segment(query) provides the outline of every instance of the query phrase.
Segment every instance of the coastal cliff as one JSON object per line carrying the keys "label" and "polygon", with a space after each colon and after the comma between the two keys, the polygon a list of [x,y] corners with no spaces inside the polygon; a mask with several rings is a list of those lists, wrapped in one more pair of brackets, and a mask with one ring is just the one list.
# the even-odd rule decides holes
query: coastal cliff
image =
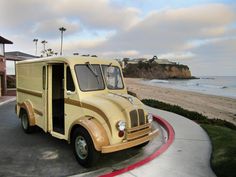
{"label": "coastal cliff", "polygon": [[127,64],[123,71],[125,77],[136,78],[156,79],[192,79],[191,73],[188,66],[187,65],[169,64],[164,64],[150,63],[140,62],[136,64]]}

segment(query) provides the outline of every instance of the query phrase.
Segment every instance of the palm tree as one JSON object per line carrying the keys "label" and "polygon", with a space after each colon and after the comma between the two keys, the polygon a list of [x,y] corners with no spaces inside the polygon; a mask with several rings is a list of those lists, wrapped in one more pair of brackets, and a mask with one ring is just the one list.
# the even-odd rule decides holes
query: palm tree
{"label": "palm tree", "polygon": [[153,56],[153,58],[151,60],[150,58],[148,62],[150,63],[154,63],[153,62],[158,59],[158,57],[157,56]]}
{"label": "palm tree", "polygon": [[41,43],[43,44],[43,49],[45,52],[45,47],[46,43],[49,43],[45,40],[44,39]]}
{"label": "palm tree", "polygon": [[46,46],[45,48],[46,43],[49,43],[45,40],[41,41],[41,42],[43,45],[43,52],[42,50],[43,55],[46,54],[46,48],[45,50]]}
{"label": "palm tree", "polygon": [[62,51],[63,41],[63,32],[67,30],[65,29],[67,28],[61,27],[60,26],[59,31],[61,31],[61,44],[60,55],[62,55]]}
{"label": "palm tree", "polygon": [[37,45],[38,39],[33,39],[33,42],[35,42],[35,46],[36,48],[35,52],[35,56],[37,56]]}

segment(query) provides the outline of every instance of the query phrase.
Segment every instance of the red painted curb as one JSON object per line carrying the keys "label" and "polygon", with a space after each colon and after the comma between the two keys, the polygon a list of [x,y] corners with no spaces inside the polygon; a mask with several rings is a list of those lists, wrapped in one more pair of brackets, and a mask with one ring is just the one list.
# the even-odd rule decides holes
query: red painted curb
{"label": "red painted curb", "polygon": [[156,121],[166,130],[168,134],[168,138],[167,142],[163,145],[162,145],[160,149],[159,149],[151,155],[146,158],[127,167],[122,169],[116,170],[118,171],[113,171],[113,172],[102,175],[99,177],[111,177],[127,172],[143,165],[157,157],[167,150],[168,148],[172,143],[174,139],[175,135],[173,127],[164,119],[159,116],[154,116],[154,120]]}

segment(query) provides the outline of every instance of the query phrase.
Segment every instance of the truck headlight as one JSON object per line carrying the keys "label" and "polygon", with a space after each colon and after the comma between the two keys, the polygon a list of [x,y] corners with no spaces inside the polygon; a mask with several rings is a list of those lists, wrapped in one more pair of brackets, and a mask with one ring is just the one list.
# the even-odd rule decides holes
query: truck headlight
{"label": "truck headlight", "polygon": [[121,120],[117,122],[117,129],[120,131],[124,131],[126,127],[126,122]]}
{"label": "truck headlight", "polygon": [[151,123],[153,120],[153,115],[150,113],[148,113],[147,118],[148,123]]}

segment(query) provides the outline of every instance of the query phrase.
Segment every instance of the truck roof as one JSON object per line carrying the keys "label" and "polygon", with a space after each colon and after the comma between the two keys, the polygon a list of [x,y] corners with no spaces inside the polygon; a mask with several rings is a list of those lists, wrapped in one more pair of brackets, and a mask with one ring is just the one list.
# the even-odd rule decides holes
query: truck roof
{"label": "truck roof", "polygon": [[19,64],[36,63],[44,62],[47,63],[60,63],[64,62],[69,64],[71,65],[82,64],[86,64],[84,63],[89,62],[91,64],[106,64],[119,65],[119,64],[116,60],[112,59],[107,59],[94,57],[84,56],[55,56],[53,57],[39,58],[29,59],[22,61],[17,62],[17,66]]}

